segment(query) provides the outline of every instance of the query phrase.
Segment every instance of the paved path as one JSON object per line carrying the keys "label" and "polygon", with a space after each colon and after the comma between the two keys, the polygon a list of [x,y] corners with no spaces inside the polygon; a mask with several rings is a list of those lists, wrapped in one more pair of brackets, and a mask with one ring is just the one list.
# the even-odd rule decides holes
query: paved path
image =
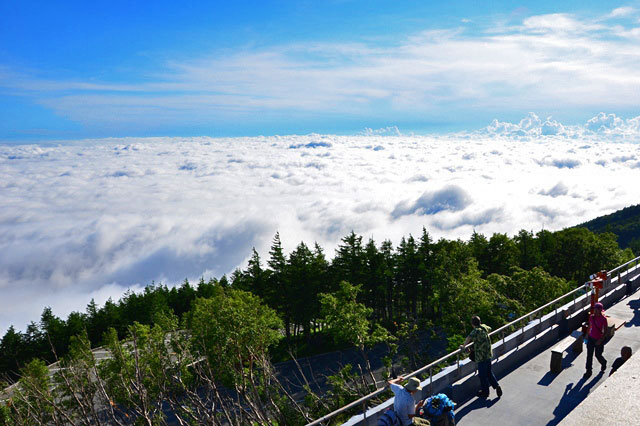
{"label": "paved path", "polygon": [[634,354],[621,368],[594,391],[560,423],[560,426],[625,426],[629,425],[633,426],[640,425],[640,355]]}
{"label": "paved path", "polygon": [[[571,351],[565,354],[563,361],[563,371],[557,375],[549,372],[550,354],[551,346],[504,377],[497,377],[504,392],[503,398],[497,399],[494,390],[487,400],[473,398],[456,408],[456,418],[459,425],[495,426],[508,425],[556,425],[581,403],[590,394],[608,378],[610,367],[605,374],[599,372],[599,362],[594,357],[594,374],[586,380],[582,377],[585,371],[586,348],[577,356]],[[624,320],[628,323],[617,331],[615,335],[605,347],[604,354],[609,367],[620,354],[621,346],[631,346],[635,357],[640,351],[640,292],[636,292],[608,309],[606,315]],[[625,395],[626,391],[621,389],[621,395]]]}

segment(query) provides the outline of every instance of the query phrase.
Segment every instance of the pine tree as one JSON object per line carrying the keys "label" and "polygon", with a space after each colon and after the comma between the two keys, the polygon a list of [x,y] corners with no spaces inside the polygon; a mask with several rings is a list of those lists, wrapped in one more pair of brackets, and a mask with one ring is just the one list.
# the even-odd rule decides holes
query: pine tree
{"label": "pine tree", "polygon": [[313,254],[309,249],[304,242],[301,242],[294,251],[290,254],[287,269],[287,281],[289,284],[289,300],[293,302],[291,306],[292,321],[294,326],[294,334],[297,330],[298,326],[302,326],[306,337],[310,338],[310,331],[313,312],[310,308],[317,298],[317,289],[314,281],[313,272]]}
{"label": "pine tree", "polygon": [[431,237],[423,226],[419,245],[418,248],[418,255],[419,261],[418,270],[420,285],[420,292],[421,314],[428,318],[432,318],[433,314],[433,305],[434,301],[433,288],[433,280],[434,256]]}
{"label": "pine tree", "polygon": [[336,250],[336,254],[332,263],[332,268],[334,272],[334,278],[339,282],[345,280],[355,285],[363,284],[365,277],[365,256],[362,244],[362,237],[355,234],[353,230],[351,233],[342,239],[342,243]]}
{"label": "pine tree", "polygon": [[381,245],[380,252],[382,256],[381,275],[382,284],[385,290],[385,310],[386,318],[389,322],[395,320],[395,308],[394,310],[396,294],[395,293],[396,289],[395,268],[396,260],[392,242],[390,240],[386,240]]}
{"label": "pine tree", "polygon": [[269,274],[269,289],[270,297],[266,300],[270,306],[280,313],[283,318],[287,340],[290,340],[291,332],[292,308],[291,310],[292,301],[289,293],[289,289],[287,273],[287,261],[283,251],[279,233],[276,231],[269,254],[268,265],[270,269]]}

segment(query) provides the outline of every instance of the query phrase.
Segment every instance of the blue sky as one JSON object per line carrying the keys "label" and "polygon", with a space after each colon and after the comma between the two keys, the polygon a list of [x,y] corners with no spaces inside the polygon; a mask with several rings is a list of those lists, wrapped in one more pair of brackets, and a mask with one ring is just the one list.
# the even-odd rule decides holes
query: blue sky
{"label": "blue sky", "polygon": [[640,16],[637,2],[570,1],[503,2],[454,1],[450,2],[337,0],[333,1],[136,2],[124,1],[68,2],[4,1],[0,3],[0,142],[135,136],[236,136],[320,133],[354,134],[363,129],[396,125],[405,132],[434,133],[473,129],[487,125],[492,119],[515,120],[532,111],[543,117],[551,115],[566,123],[579,125],[602,110],[627,118],[639,115]]}

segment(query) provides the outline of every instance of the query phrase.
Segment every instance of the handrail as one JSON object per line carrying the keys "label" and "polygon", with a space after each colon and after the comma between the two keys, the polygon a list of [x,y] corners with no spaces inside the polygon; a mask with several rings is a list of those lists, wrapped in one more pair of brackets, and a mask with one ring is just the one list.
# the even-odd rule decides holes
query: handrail
{"label": "handrail", "polygon": [[607,272],[607,275],[610,275],[622,268],[632,263],[632,262],[636,262],[636,266],[637,265],[639,260],[640,260],[640,256],[638,257],[636,257],[636,258],[629,261],[624,264],[617,267],[612,270]]}
{"label": "handrail", "polygon": [[[502,332],[506,329],[524,320],[557,303],[563,299],[577,292],[585,290],[585,286],[581,285],[559,297],[532,311],[489,333],[490,337]],[[318,425],[350,409],[360,405],[382,393],[386,390],[385,386],[346,405],[311,422],[306,426],[313,426]],[[406,378],[413,377],[427,370],[429,370],[441,363],[454,356],[459,356],[462,352],[461,348],[454,351],[404,376]],[[617,267],[607,273],[608,278],[615,272],[636,261],[636,267],[640,260],[640,256]],[[473,343],[471,343],[464,348],[472,347]]]}
{"label": "handrail", "polygon": [[[386,390],[386,387],[382,387],[342,407],[311,422],[306,426],[315,426],[359,405],[377,396]],[[492,336],[519,322],[536,314],[540,311],[580,290],[584,290],[584,286],[580,286],[544,305],[518,318],[490,333],[489,336]],[[461,348],[456,350],[404,376],[406,378],[414,377],[423,372],[432,368],[454,356],[459,356],[462,352]],[[464,347],[466,348],[473,346],[473,342]]]}
{"label": "handrail", "polygon": [[558,302],[566,297],[571,295],[579,291],[584,291],[584,286],[579,286],[563,295],[544,305],[539,307],[532,311],[509,323],[489,333],[490,337],[501,332],[506,329],[523,320],[532,316],[554,304],[558,303]]}
{"label": "handrail", "polygon": [[[327,420],[352,408],[356,407],[382,393],[386,390],[385,386],[348,404],[308,424],[307,426],[313,426],[318,425]],[[584,290],[584,286],[580,286],[535,310],[528,313],[509,323],[490,333],[489,335],[492,336],[517,323],[536,314],[540,311],[580,290]],[[458,349],[408,374],[404,375],[405,378],[413,377],[425,371],[433,368],[439,364],[449,359],[462,353],[462,349]],[[474,343],[469,343],[465,348],[471,347]]]}

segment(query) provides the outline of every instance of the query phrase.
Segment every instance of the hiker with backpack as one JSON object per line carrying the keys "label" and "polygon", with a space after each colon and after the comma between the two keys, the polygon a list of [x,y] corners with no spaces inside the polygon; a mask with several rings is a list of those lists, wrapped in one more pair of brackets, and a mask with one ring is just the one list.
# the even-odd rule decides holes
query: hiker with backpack
{"label": "hiker with backpack", "polygon": [[404,376],[400,376],[395,379],[390,380],[387,382],[394,394],[394,401],[393,410],[387,410],[380,419],[378,423],[387,426],[387,424],[403,426],[412,425],[430,425],[429,421],[421,418],[416,415],[416,411],[422,407],[424,401],[420,400],[416,405],[414,398],[414,394],[418,391],[422,390],[419,379],[413,377],[408,380],[407,384],[403,386],[398,384],[404,380]]}
{"label": "hiker with backpack", "polygon": [[499,399],[502,395],[502,390],[498,383],[496,378],[492,371],[491,365],[492,353],[491,342],[489,337],[489,333],[492,328],[482,323],[480,319],[476,314],[471,319],[473,329],[466,339],[463,345],[459,346],[462,352],[468,344],[473,342],[472,353],[475,355],[469,357],[477,363],[478,374],[481,382],[481,388],[476,395],[481,398],[487,398],[489,395],[489,383],[496,391]]}

